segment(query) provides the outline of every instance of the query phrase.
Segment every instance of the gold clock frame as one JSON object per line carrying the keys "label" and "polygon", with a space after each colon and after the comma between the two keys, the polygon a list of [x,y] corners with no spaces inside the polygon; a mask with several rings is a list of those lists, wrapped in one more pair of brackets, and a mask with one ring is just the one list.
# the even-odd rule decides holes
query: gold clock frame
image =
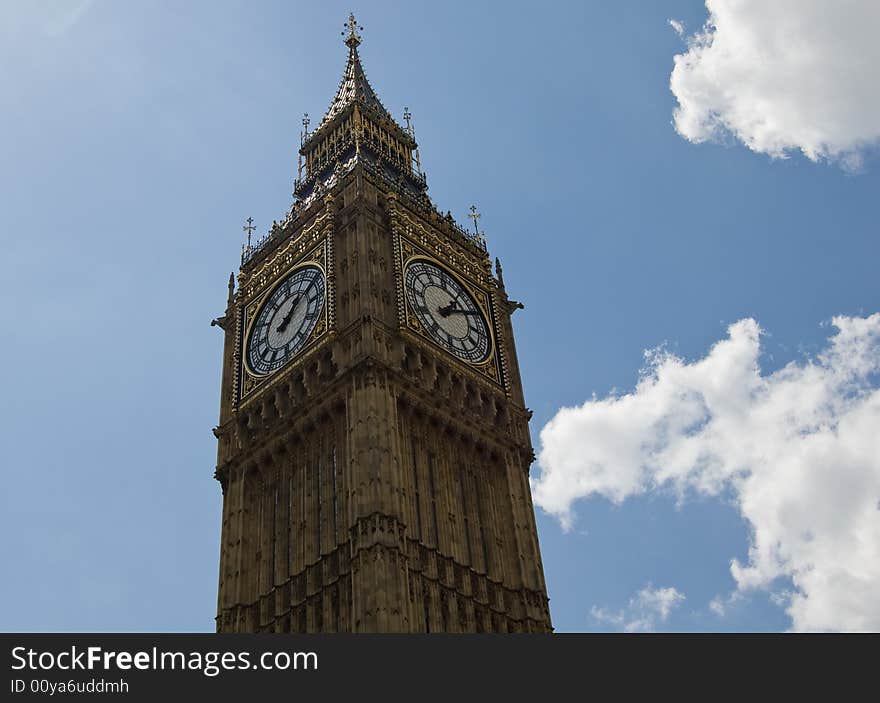
{"label": "gold clock frame", "polygon": [[[488,307],[488,296],[485,291],[475,290],[473,286],[466,283],[461,275],[452,270],[449,266],[430,256],[413,255],[402,264],[402,284],[406,308],[405,312],[408,326],[424,333],[426,337],[460,361],[472,366],[477,367],[490,363],[495,354],[496,343],[494,331],[494,320]],[[416,314],[412,312],[406,289],[406,277],[408,268],[416,262],[427,262],[446,272],[465,290],[474,302],[484,319],[489,337],[489,347],[484,359],[477,361],[472,361],[459,357],[426,333]],[[479,299],[485,297],[484,302]]]}
{"label": "gold clock frame", "polygon": [[[282,274],[266,291],[258,296],[258,302],[254,306],[254,300],[250,301],[245,307],[252,308],[254,312],[246,323],[246,328],[243,339],[242,365],[248,374],[255,378],[266,378],[279,372],[297,357],[302,355],[313,342],[323,334],[326,329],[327,319],[327,309],[328,283],[326,271],[319,263],[311,261],[300,261]],[[300,270],[306,268],[317,268],[323,277],[324,289],[324,299],[322,303],[323,320],[318,320],[308,338],[299,350],[295,352],[288,361],[284,363],[277,369],[261,374],[251,368],[248,359],[248,353],[252,328],[262,309],[281,284]]]}
{"label": "gold clock frame", "polygon": [[[237,389],[236,405],[240,406],[249,401],[276,380],[299,366],[307,359],[328,339],[332,326],[333,293],[329,258],[331,254],[329,250],[329,240],[325,238],[303,256],[283,270],[277,272],[273,279],[240,305],[239,310],[240,317],[238,353],[236,361]],[[266,301],[283,282],[297,271],[307,267],[317,267],[324,278],[325,294],[320,318],[305,343],[290,359],[277,369],[260,375],[250,368],[247,359],[247,351],[253,325]]]}
{"label": "gold clock frame", "polygon": [[[399,309],[399,320],[402,331],[414,337],[420,342],[426,341],[447,355],[451,360],[480,375],[498,386],[505,387],[500,357],[495,297],[492,291],[486,289],[474,281],[467,275],[429,253],[404,235],[397,234],[397,254],[399,265],[399,273],[397,277]],[[488,328],[490,349],[485,359],[479,362],[472,362],[457,356],[444,346],[432,338],[423,327],[412,309],[405,291],[405,278],[408,267],[416,261],[425,261],[445,271],[455,279],[472,298],[483,316]]]}

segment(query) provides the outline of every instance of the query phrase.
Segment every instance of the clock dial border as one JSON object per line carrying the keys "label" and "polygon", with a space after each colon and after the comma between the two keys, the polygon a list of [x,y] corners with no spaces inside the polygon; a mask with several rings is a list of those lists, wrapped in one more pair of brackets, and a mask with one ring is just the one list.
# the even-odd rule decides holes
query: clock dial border
{"label": "clock dial border", "polygon": [[[493,331],[493,319],[488,308],[489,296],[483,291],[477,291],[448,266],[431,257],[415,255],[408,258],[402,267],[402,282],[403,294],[407,308],[407,318],[409,325],[418,329],[433,343],[458,360],[470,366],[479,367],[491,362],[495,349],[495,341]],[[459,355],[440,340],[430,330],[426,329],[422,316],[414,309],[407,286],[407,280],[410,271],[410,267],[421,262],[428,264],[440,270],[450,277],[467,295],[480,315],[485,329],[487,348],[484,356],[478,360],[472,360]]]}
{"label": "clock dial border", "polygon": [[[321,233],[320,238],[314,237],[309,248],[303,247],[303,238],[295,239],[277,255],[250,276],[250,280],[241,287],[251,295],[236,305],[237,317],[234,358],[235,392],[234,407],[241,408],[248,404],[277,382],[299,367],[332,338],[335,327],[335,293],[332,240]],[[297,269],[311,265],[317,266],[323,273],[325,285],[325,297],[322,314],[308,342],[282,366],[273,372],[263,376],[254,375],[249,368],[245,356],[247,351],[246,347],[251,325],[262,304],[277,286]],[[266,282],[255,290],[253,283],[261,278]],[[284,267],[296,253],[300,253],[299,257]]]}
{"label": "clock dial border", "polygon": [[[416,345],[432,350],[439,350],[449,361],[474,377],[503,390],[506,395],[510,394],[505,367],[505,355],[502,342],[503,338],[499,329],[497,292],[488,286],[493,279],[478,262],[468,259],[465,253],[457,250],[449,251],[450,261],[444,262],[431,253],[435,246],[426,247],[425,244],[435,243],[437,247],[448,246],[447,242],[422,225],[410,227],[396,227],[394,249],[395,282],[398,307],[398,320],[399,328],[405,337]],[[432,339],[420,325],[409,305],[404,287],[404,273],[408,264],[415,259],[423,259],[431,262],[452,274],[478,303],[485,316],[491,337],[491,349],[488,357],[480,364],[473,364],[459,358]],[[471,271],[480,278],[479,282],[465,271]],[[413,235],[424,242],[420,245],[413,239]]]}
{"label": "clock dial border", "polygon": [[[290,362],[304,354],[311,344],[317,338],[322,316],[326,320],[327,313],[328,285],[326,272],[319,263],[312,261],[301,261],[279,276],[274,283],[268,287],[263,294],[256,296],[248,305],[253,311],[247,322],[243,340],[242,364],[249,375],[255,378],[263,379],[276,374],[286,367]],[[262,373],[252,367],[250,357],[253,328],[266,306],[280,287],[300,271],[309,268],[317,269],[320,274],[323,288],[321,306],[317,313],[317,317],[306,337],[297,349],[290,354],[278,367]]]}

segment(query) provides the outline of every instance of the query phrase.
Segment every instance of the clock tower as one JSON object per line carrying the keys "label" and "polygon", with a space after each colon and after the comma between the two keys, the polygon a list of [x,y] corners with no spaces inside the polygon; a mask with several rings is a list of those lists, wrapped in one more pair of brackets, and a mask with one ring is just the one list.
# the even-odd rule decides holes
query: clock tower
{"label": "clock tower", "polygon": [[533,456],[510,316],[521,305],[509,299],[497,259],[494,276],[483,236],[460,228],[449,214],[442,215],[430,200],[408,111],[404,128],[394,120],[369,85],[358,54],[359,29],[351,16],[345,32],[349,58],[338,90],[320,124],[303,134],[293,205],[263,238],[244,247],[237,283],[230,277],[227,311],[215,321],[225,332],[216,477],[224,492],[216,630],[228,632],[548,632],[552,631],[528,477]]}

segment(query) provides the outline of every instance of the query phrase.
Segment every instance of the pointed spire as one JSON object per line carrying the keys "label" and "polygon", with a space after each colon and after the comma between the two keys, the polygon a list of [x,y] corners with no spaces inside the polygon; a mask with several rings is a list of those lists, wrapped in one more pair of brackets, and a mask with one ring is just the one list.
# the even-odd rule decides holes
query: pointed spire
{"label": "pointed spire", "polygon": [[228,283],[228,297],[227,304],[231,305],[234,296],[235,282],[234,273],[231,271]]}
{"label": "pointed spire", "polygon": [[310,135],[306,135],[306,141],[320,132],[322,127],[329,122],[346,107],[353,102],[358,102],[376,112],[380,116],[393,120],[388,110],[384,107],[368,81],[361,63],[357,50],[362,41],[361,37],[357,32],[363,29],[356,21],[352,13],[345,25],[348,30],[341,33],[346,37],[344,42],[349,48],[348,60],[338,89],[328,109],[317,128]]}
{"label": "pointed spire", "polygon": [[345,26],[347,31],[342,32],[348,51],[348,59],[337,91],[322,119],[311,132],[304,130],[299,152],[304,163],[294,187],[294,197],[301,206],[312,201],[358,163],[368,164],[368,168],[376,169],[397,188],[405,189],[416,198],[425,198],[426,182],[420,164],[409,111],[404,112],[409,128],[402,127],[384,106],[367,80],[358,52],[362,39],[359,33],[362,28],[351,14]]}

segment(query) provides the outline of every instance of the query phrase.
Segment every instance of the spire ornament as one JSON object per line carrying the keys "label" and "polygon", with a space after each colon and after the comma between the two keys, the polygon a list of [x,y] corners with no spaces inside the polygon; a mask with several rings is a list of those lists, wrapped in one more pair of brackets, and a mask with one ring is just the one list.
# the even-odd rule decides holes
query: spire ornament
{"label": "spire ornament", "polygon": [[[359,31],[363,31],[363,27],[357,24],[356,20],[353,13],[350,13],[347,23],[344,25],[348,31],[348,35],[344,42],[349,48],[354,50],[361,42],[361,37],[356,33]],[[346,31],[342,31],[342,36],[346,35]]]}
{"label": "spire ornament", "polygon": [[300,150],[298,153],[298,181],[302,180],[302,171],[303,165],[302,156],[302,147],[309,134],[308,130],[310,121],[308,112],[305,112],[302,122],[303,128],[300,137]]}
{"label": "spire ornament", "polygon": [[478,221],[481,216],[481,214],[477,212],[476,206],[471,204],[470,210],[470,214],[467,216],[473,220],[474,226],[475,234],[479,236],[480,234],[478,227]]}
{"label": "spire ornament", "polygon": [[[404,119],[406,123],[406,132],[412,139],[415,144],[416,141],[414,128],[412,124],[412,114],[407,106],[404,109]],[[420,176],[425,177],[421,169],[419,150],[416,143],[412,158],[416,173]]]}
{"label": "spire ornament", "polygon": [[247,234],[247,249],[249,250],[251,247],[251,238],[252,232],[257,229],[253,224],[253,217],[248,217],[246,221],[247,224],[242,228]]}
{"label": "spire ornament", "polygon": [[503,289],[504,287],[503,271],[500,259],[496,256],[495,263],[495,267],[496,277],[499,283],[499,287]]}

